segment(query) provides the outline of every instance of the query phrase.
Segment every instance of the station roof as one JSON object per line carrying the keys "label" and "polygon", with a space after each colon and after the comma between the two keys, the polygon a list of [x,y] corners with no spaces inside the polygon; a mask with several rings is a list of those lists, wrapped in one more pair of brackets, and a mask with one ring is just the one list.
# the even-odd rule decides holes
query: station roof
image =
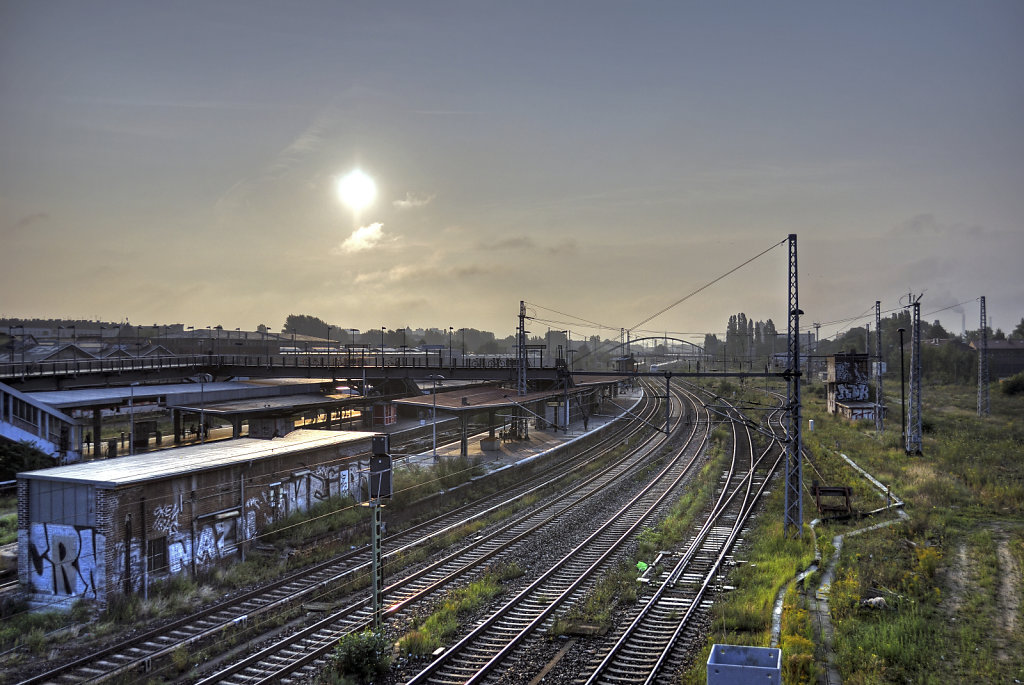
{"label": "station roof", "polygon": [[356,395],[331,395],[297,394],[292,395],[261,397],[210,403],[201,406],[192,404],[168,405],[174,408],[194,412],[202,411],[207,414],[223,416],[242,415],[249,416],[290,414],[312,409],[331,407],[358,402],[366,402],[364,397]]}
{"label": "station roof", "polygon": [[[514,388],[475,387],[438,392],[436,396],[436,404],[437,408],[452,412],[467,411],[479,411],[483,409],[495,409],[563,397],[566,391],[562,389],[556,389],[534,392],[521,396],[517,395]],[[435,403],[433,393],[420,397],[392,400],[396,404],[419,407],[433,407]],[[618,378],[612,378],[601,381],[591,378],[586,381],[586,386],[622,380]],[[578,387],[568,390],[571,394]]]}
{"label": "station roof", "polygon": [[374,434],[366,432],[306,430],[302,429],[271,440],[243,438],[201,445],[193,445],[123,457],[79,463],[16,474],[20,478],[90,485],[101,488],[113,488],[190,473],[207,471],[249,461],[368,440]]}
{"label": "station roof", "polygon": [[26,393],[34,400],[58,409],[66,409],[123,404],[133,397],[135,401],[142,402],[164,397],[171,405],[175,396],[183,397],[206,393],[213,401],[219,393],[268,391],[269,386],[318,386],[323,383],[331,383],[330,379],[300,379],[263,379],[247,381],[231,381],[202,383],[183,383],[111,387]]}

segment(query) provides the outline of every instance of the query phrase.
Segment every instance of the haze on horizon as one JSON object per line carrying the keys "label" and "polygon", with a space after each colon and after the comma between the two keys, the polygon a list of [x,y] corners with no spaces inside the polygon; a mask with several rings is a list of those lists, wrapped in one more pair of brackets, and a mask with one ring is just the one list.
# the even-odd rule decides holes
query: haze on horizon
{"label": "haze on horizon", "polygon": [[[1024,313],[1024,130],[1024,5],[1013,0],[727,3],[346,3],[57,1],[37,4],[0,0],[0,216],[2,316],[90,318],[279,330],[288,314],[307,314],[357,329],[474,327],[504,336],[514,329],[521,299],[609,328],[579,331],[611,338],[793,233],[799,235],[800,301],[808,321],[839,321],[868,312],[876,299],[892,310],[906,292],[922,293],[924,314],[962,303],[968,329],[978,327],[977,296],[986,295],[993,326],[1010,332]],[[785,324],[786,254],[784,245],[641,328],[652,331],[721,332],[732,312]],[[357,168],[376,183],[374,201],[358,208],[340,202],[337,181]],[[951,308],[930,317],[959,332],[962,310]],[[851,324],[822,327],[824,337]]]}

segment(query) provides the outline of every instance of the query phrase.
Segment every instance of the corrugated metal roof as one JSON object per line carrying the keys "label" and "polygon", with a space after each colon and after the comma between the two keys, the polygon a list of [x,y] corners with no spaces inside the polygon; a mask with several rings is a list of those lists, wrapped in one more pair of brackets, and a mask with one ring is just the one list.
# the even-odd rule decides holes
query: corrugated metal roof
{"label": "corrugated metal roof", "polygon": [[125,403],[133,396],[138,401],[163,397],[167,398],[168,404],[174,405],[174,398],[181,398],[181,402],[198,401],[201,394],[205,396],[208,403],[212,404],[218,400],[218,395],[229,393],[257,392],[261,389],[278,386],[317,386],[325,381],[318,379],[290,379],[298,382],[290,383],[270,383],[265,380],[212,382],[202,384],[198,383],[186,383],[126,386],[26,393],[34,400],[55,408],[89,407],[108,403],[112,404]]}
{"label": "corrugated metal roof", "polygon": [[181,475],[198,471],[204,471],[258,459],[302,452],[308,450],[370,440],[372,433],[352,431],[297,430],[282,437],[267,440],[244,438],[202,445],[195,445],[105,460],[85,462],[16,474],[19,479],[25,478],[94,485],[101,488],[111,488]]}

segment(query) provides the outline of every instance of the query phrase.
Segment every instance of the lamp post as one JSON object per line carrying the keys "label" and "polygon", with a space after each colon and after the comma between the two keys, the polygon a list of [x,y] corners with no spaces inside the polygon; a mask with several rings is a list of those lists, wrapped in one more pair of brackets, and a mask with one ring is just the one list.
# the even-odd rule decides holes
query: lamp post
{"label": "lamp post", "polygon": [[205,443],[206,430],[205,421],[205,406],[204,395],[205,383],[207,379],[207,374],[199,374],[201,389],[200,414],[200,424],[199,428],[201,445]]}
{"label": "lamp post", "polygon": [[381,330],[381,367],[383,368],[385,364],[384,350],[385,348],[385,335],[386,327],[382,325]]}
{"label": "lamp post", "polygon": [[437,445],[436,426],[436,402],[438,381],[442,381],[446,378],[442,375],[430,375],[426,377],[433,381],[433,394],[432,423],[433,447],[432,452],[433,458],[436,463],[437,460],[437,453],[436,449]]}
{"label": "lamp post", "polygon": [[[25,349],[26,345],[25,340],[25,329],[24,325],[19,324],[13,328],[21,328],[21,338],[22,342],[21,347],[21,362],[23,366],[25,363]],[[13,346],[12,348],[12,358],[13,356]],[[12,339],[12,346],[13,344],[13,337]]]}
{"label": "lamp post", "polygon": [[449,328],[449,366],[453,368],[454,366],[453,360],[452,343],[453,329],[452,325]]}
{"label": "lamp post", "polygon": [[904,350],[904,337],[905,329],[901,327],[898,331],[900,339],[901,377],[901,440],[906,451],[906,417],[905,394]]}
{"label": "lamp post", "polygon": [[135,447],[134,416],[134,387],[139,385],[139,382],[134,382],[130,384],[130,399],[129,403],[130,423],[130,434],[129,455],[133,455]]}
{"label": "lamp post", "polygon": [[[465,333],[466,329],[464,326],[461,330],[462,334],[462,354],[463,358],[465,357],[466,353]],[[463,365],[465,365],[464,359],[463,360]]]}
{"label": "lamp post", "polygon": [[352,364],[352,351],[355,345],[355,337],[359,330],[359,329],[350,328],[349,331],[351,336],[350,339],[349,357],[348,364],[350,367]]}

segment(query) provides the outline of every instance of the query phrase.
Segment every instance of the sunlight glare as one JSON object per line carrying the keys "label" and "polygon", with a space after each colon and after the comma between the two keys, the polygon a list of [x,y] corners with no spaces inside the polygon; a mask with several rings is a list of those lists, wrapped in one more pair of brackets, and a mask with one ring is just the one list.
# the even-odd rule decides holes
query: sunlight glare
{"label": "sunlight glare", "polygon": [[361,170],[355,169],[339,179],[337,185],[337,192],[340,200],[356,213],[373,203],[377,192],[376,185],[373,179]]}

